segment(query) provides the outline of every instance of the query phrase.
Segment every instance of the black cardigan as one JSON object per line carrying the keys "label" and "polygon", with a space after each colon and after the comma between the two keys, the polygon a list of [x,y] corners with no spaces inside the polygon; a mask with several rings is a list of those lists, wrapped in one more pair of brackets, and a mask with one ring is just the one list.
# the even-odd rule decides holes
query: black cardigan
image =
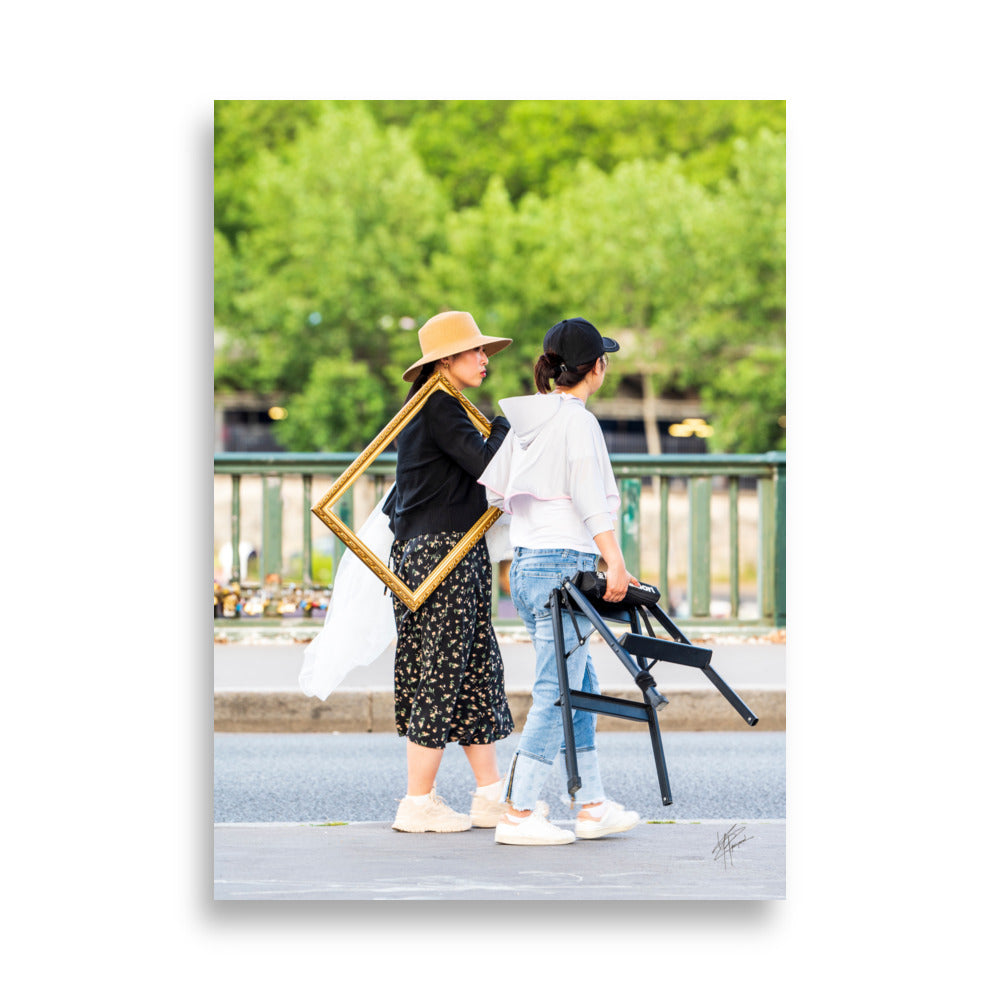
{"label": "black cardigan", "polygon": [[396,437],[398,451],[395,488],[383,506],[396,540],[406,540],[421,534],[449,531],[467,532],[486,511],[485,489],[477,481],[506,436],[510,425],[502,415],[493,419],[489,438],[484,439],[472,422],[459,401],[447,393],[439,391],[432,394],[419,412]]}

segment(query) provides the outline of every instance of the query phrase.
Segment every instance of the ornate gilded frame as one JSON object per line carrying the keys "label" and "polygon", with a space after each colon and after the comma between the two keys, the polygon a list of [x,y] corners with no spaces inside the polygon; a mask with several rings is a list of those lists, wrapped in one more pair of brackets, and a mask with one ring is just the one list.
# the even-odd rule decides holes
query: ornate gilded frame
{"label": "ornate gilded frame", "polygon": [[398,598],[412,611],[416,611],[450,572],[501,515],[500,509],[491,506],[417,588],[414,592],[360,540],[354,533],[333,511],[336,503],[419,411],[435,391],[447,392],[459,401],[478,430],[487,438],[491,432],[490,422],[464,395],[447,381],[441,373],[436,373],[400,410],[365,449],[338,478],[327,492],[311,509]]}

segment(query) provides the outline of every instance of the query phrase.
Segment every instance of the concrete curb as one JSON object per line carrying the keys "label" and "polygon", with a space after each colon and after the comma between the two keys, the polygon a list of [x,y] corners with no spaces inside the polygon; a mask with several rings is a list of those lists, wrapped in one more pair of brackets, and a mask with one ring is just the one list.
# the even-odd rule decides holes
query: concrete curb
{"label": "concrete curb", "polygon": [[[277,732],[281,733],[366,732],[394,732],[393,692],[386,690],[345,690],[333,692],[325,702],[297,691],[216,692],[214,696],[214,732]],[[724,698],[714,689],[664,689],[660,690],[670,703],[659,711],[660,728],[664,731],[731,731],[749,728]],[[736,691],[760,720],[755,729],[781,731],[785,729],[785,689],[761,687]],[[522,730],[531,702],[531,692],[527,691],[507,691],[516,731]],[[643,724],[598,714],[597,731],[630,731]],[[635,687],[630,689],[604,690],[603,694],[637,701]]]}

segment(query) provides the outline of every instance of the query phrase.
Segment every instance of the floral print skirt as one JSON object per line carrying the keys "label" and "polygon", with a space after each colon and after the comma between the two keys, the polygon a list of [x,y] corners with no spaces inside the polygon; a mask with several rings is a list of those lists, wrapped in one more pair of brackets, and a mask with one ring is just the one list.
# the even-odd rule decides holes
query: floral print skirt
{"label": "floral print skirt", "polygon": [[[503,665],[491,618],[491,566],[487,544],[483,537],[414,613],[393,595],[397,635],[394,675],[396,731],[418,745],[437,749],[452,741],[464,745],[490,744],[511,734],[514,727],[505,692]],[[391,562],[398,576],[413,591],[464,537],[464,532],[451,531],[424,535],[392,544]]]}

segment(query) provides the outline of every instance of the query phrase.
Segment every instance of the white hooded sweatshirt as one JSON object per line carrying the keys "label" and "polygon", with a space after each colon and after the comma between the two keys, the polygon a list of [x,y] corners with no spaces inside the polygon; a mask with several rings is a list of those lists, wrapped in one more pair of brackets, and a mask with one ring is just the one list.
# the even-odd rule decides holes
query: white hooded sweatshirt
{"label": "white hooded sweatshirt", "polygon": [[499,404],[512,429],[478,481],[486,488],[487,502],[511,514],[510,542],[513,547],[544,548],[570,548],[590,552],[598,552],[592,536],[615,527],[612,516],[621,504],[605,441],[597,420],[586,408],[582,400],[567,394],[555,392],[502,399]]}

